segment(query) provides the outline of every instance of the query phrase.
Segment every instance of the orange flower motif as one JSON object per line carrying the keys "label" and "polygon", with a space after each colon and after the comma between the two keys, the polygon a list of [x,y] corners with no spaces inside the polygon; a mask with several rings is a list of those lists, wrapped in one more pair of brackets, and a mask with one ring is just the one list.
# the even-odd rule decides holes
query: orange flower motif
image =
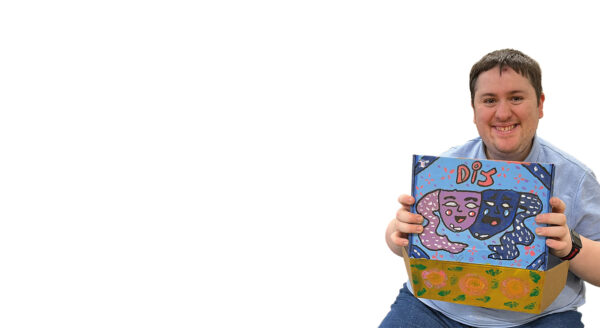
{"label": "orange flower motif", "polygon": [[442,270],[437,269],[433,269],[431,270],[426,270],[422,272],[422,277],[425,285],[429,288],[441,288],[445,286],[447,281],[447,277],[445,272]]}
{"label": "orange flower motif", "polygon": [[469,273],[460,278],[459,283],[459,287],[463,293],[472,296],[484,296],[488,290],[489,286],[489,283],[487,279],[479,274]]}
{"label": "orange flower motif", "polygon": [[504,280],[501,284],[501,291],[507,298],[512,299],[518,299],[523,297],[529,294],[531,288],[528,282],[518,278],[512,277]]}

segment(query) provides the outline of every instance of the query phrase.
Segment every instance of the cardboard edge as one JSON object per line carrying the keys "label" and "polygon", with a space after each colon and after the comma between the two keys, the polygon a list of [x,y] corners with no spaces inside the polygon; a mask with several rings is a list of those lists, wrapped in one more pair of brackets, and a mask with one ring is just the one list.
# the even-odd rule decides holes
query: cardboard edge
{"label": "cardboard edge", "polygon": [[408,253],[408,248],[406,247],[402,247],[401,250],[402,257],[404,261],[406,269],[407,275],[408,275],[408,279],[411,283],[411,287],[412,285],[411,273],[410,266],[410,259]]}
{"label": "cardboard edge", "polygon": [[[563,261],[563,262],[548,270],[547,270],[545,274],[544,289],[540,306],[539,313],[549,306],[553,302],[563,289],[566,284],[567,275],[569,271],[569,261]],[[546,283],[550,281],[553,283]]]}

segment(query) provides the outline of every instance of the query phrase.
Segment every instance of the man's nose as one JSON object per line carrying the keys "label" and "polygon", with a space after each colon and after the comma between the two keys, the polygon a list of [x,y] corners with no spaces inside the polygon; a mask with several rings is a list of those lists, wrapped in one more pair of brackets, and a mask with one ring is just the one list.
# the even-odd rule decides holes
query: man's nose
{"label": "man's nose", "polygon": [[512,115],[512,111],[511,104],[507,101],[500,101],[496,107],[496,109],[495,116],[500,120],[505,120],[509,119]]}

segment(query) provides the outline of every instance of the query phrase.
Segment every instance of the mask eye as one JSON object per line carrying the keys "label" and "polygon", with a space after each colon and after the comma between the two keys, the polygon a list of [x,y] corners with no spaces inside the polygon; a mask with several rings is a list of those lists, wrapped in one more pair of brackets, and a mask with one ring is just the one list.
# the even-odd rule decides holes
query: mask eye
{"label": "mask eye", "polygon": [[459,205],[457,203],[453,201],[450,201],[443,204],[444,205],[450,207],[455,207]]}
{"label": "mask eye", "polygon": [[504,208],[510,208],[510,204],[506,203],[503,203],[501,206]]}
{"label": "mask eye", "polygon": [[486,204],[490,206],[495,206],[495,203],[490,201],[487,201]]}
{"label": "mask eye", "polygon": [[467,207],[465,208],[472,209],[477,207],[477,205],[473,203],[468,203],[464,206]]}

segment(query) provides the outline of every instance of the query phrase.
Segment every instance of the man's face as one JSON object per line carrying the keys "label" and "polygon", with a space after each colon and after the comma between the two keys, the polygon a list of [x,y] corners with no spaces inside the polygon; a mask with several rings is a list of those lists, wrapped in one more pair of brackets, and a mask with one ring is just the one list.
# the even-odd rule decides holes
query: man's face
{"label": "man's face", "polygon": [[539,119],[543,117],[543,102],[545,98],[543,93],[538,103],[535,91],[529,80],[525,77],[517,73],[511,67],[504,67],[500,76],[500,68],[496,67],[480,74],[476,83],[473,107],[474,111],[474,122],[485,145],[488,159],[522,161],[526,158],[531,148],[533,138],[537,128]]}

